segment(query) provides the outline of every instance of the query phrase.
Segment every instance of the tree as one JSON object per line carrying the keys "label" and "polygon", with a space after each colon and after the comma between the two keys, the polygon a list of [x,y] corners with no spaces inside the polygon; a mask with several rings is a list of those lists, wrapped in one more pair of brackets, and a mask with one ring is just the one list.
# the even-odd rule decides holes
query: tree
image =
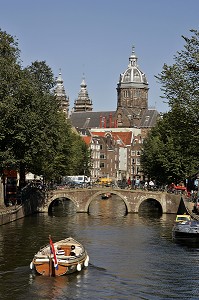
{"label": "tree", "polygon": [[[52,71],[45,61],[40,62],[38,61],[34,62],[29,66],[23,69],[20,64],[18,44],[14,40],[14,38],[4,32],[0,31],[0,77],[1,81],[0,90],[0,161],[1,171],[5,168],[13,168],[19,171],[21,187],[25,182],[25,173],[29,171],[39,175],[44,175],[47,180],[56,179],[67,173],[69,169],[79,169],[87,150],[82,147],[82,141],[73,134],[70,126],[67,122],[64,115],[60,110],[60,104],[56,98],[53,90],[55,83]],[[77,162],[74,161],[77,156]]]}
{"label": "tree", "polygon": [[71,166],[70,170],[69,175],[74,175],[74,174],[78,175],[79,174],[83,175],[84,174],[90,176],[90,153],[88,147],[81,137],[78,133],[72,132],[73,135],[71,147],[73,153],[71,156]]}
{"label": "tree", "polygon": [[16,110],[13,98],[14,93],[19,81],[21,71],[21,67],[19,61],[19,56],[20,52],[18,47],[18,43],[15,41],[13,37],[5,32],[0,30],[0,83],[1,81],[0,90],[0,153],[1,169],[11,165],[15,165],[16,161],[14,156],[13,149],[11,144],[12,142],[10,138],[14,130],[13,122],[13,118]]}
{"label": "tree", "polygon": [[[163,97],[167,99],[170,111],[164,114],[162,119],[160,119],[155,128],[151,132],[145,141],[141,157],[141,162],[144,170],[151,176],[155,177],[156,179],[160,178],[165,182],[184,180],[198,171],[199,163],[199,102],[199,83],[198,79],[199,71],[199,32],[195,30],[191,30],[192,35],[191,38],[183,37],[185,43],[184,50],[178,52],[174,59],[175,63],[171,66],[164,64],[162,72],[156,77],[162,85]],[[161,178],[159,173],[161,169]]]}

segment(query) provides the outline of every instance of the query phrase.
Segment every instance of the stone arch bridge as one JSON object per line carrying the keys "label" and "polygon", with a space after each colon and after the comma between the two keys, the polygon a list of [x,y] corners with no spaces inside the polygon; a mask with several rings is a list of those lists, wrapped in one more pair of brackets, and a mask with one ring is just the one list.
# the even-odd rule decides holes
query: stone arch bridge
{"label": "stone arch bridge", "polygon": [[162,208],[162,214],[176,214],[178,209],[181,198],[181,195],[177,195],[164,192],[135,190],[122,189],[98,188],[93,188],[91,189],[66,189],[54,190],[47,193],[43,204],[38,207],[39,212],[48,212],[54,201],[63,198],[71,200],[74,204],[76,208],[76,212],[80,213],[88,213],[90,203],[97,197],[105,192],[110,192],[114,195],[119,196],[124,202],[126,206],[126,213],[138,213],[140,205],[145,201],[155,200],[159,203]]}

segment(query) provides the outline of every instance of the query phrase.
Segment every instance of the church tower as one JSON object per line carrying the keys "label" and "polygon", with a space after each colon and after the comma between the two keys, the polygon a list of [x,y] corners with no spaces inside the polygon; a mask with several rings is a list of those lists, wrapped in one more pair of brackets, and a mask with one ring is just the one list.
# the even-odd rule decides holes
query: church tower
{"label": "church tower", "polygon": [[63,80],[61,74],[61,70],[59,74],[59,75],[56,81],[57,85],[56,83],[55,91],[55,95],[58,101],[60,101],[61,108],[64,113],[66,114],[66,118],[68,118],[69,114],[69,98],[66,94],[65,89],[63,84]]}
{"label": "church tower", "polygon": [[[117,85],[117,121],[119,127],[125,127],[123,126],[130,127],[139,125],[139,120],[143,114],[148,108],[148,83],[145,75],[139,68],[137,62],[138,59],[136,55],[134,49],[134,45],[132,48],[132,53],[129,59],[129,63],[127,68],[120,76],[119,81]],[[124,114],[131,123],[127,124],[128,122],[123,123],[122,118],[124,119]]]}
{"label": "church tower", "polygon": [[92,101],[90,99],[88,95],[87,86],[85,80],[84,76],[82,82],[80,86],[81,88],[79,93],[78,96],[77,100],[75,100],[74,105],[74,112],[87,111],[92,111],[93,109],[92,105]]}

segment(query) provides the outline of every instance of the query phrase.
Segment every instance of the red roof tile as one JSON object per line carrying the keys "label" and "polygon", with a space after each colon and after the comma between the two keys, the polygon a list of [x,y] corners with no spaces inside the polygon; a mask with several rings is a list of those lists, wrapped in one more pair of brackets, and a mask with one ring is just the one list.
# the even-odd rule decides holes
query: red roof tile
{"label": "red roof tile", "polygon": [[[128,131],[130,132],[122,132],[118,131],[120,132],[110,132],[110,133],[115,141],[120,140],[126,145],[130,145],[132,140],[132,132]],[[98,136],[102,136],[105,137],[107,133],[108,132],[96,132],[92,131],[92,135]]]}
{"label": "red roof tile", "polygon": [[90,145],[91,139],[91,137],[89,136],[82,136],[82,138],[87,145]]}

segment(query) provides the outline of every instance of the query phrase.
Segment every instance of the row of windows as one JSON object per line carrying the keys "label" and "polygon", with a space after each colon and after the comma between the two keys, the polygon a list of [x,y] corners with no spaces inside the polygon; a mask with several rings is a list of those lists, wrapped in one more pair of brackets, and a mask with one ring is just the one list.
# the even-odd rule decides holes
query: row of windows
{"label": "row of windows", "polygon": [[[140,166],[140,161],[138,160],[136,160],[136,166],[133,165],[132,169],[135,173],[136,170],[136,173],[141,172],[140,169],[139,164]],[[104,162],[100,162],[100,168],[105,168],[106,164]],[[126,168],[126,162],[124,167]],[[116,165],[115,168],[116,170]],[[108,168],[108,165],[107,166]]]}
{"label": "row of windows", "polygon": [[96,144],[98,145],[94,144],[91,144],[90,148],[93,150],[97,150],[95,151],[99,150],[98,151],[100,150],[100,145]]}
{"label": "row of windows", "polygon": [[[142,143],[143,141],[141,137],[140,138],[138,142],[138,143]],[[136,154],[137,155],[139,156],[140,155],[140,151],[137,151]],[[100,145],[100,150],[103,150],[103,145]],[[119,140],[116,142],[119,144],[121,144],[121,141]],[[132,151],[132,155],[135,155],[135,151]],[[100,156],[100,158],[104,158],[106,157],[101,157],[101,155],[103,155],[102,153]],[[90,148],[93,149],[95,148]],[[96,154],[96,151],[95,152]]]}
{"label": "row of windows", "polygon": [[[92,153],[91,156],[92,159],[107,159],[105,158],[109,159],[109,156],[105,157],[107,156],[104,154],[96,153]],[[134,149],[133,151],[132,149],[131,154],[133,157],[138,156],[140,156],[141,155],[141,151],[139,150],[135,151]],[[124,158],[126,159],[126,154],[124,154]],[[117,159],[117,155],[115,155],[115,159]],[[129,160],[130,159],[130,155],[128,155]]]}
{"label": "row of windows", "polygon": [[132,150],[131,153],[132,156],[140,156],[141,155],[141,151],[140,150],[134,151],[136,150]]}
{"label": "row of windows", "polygon": [[134,96],[132,97],[134,98],[146,97],[146,91],[144,90],[138,89],[136,89],[132,91],[126,90],[123,91],[123,97],[125,98]]}

